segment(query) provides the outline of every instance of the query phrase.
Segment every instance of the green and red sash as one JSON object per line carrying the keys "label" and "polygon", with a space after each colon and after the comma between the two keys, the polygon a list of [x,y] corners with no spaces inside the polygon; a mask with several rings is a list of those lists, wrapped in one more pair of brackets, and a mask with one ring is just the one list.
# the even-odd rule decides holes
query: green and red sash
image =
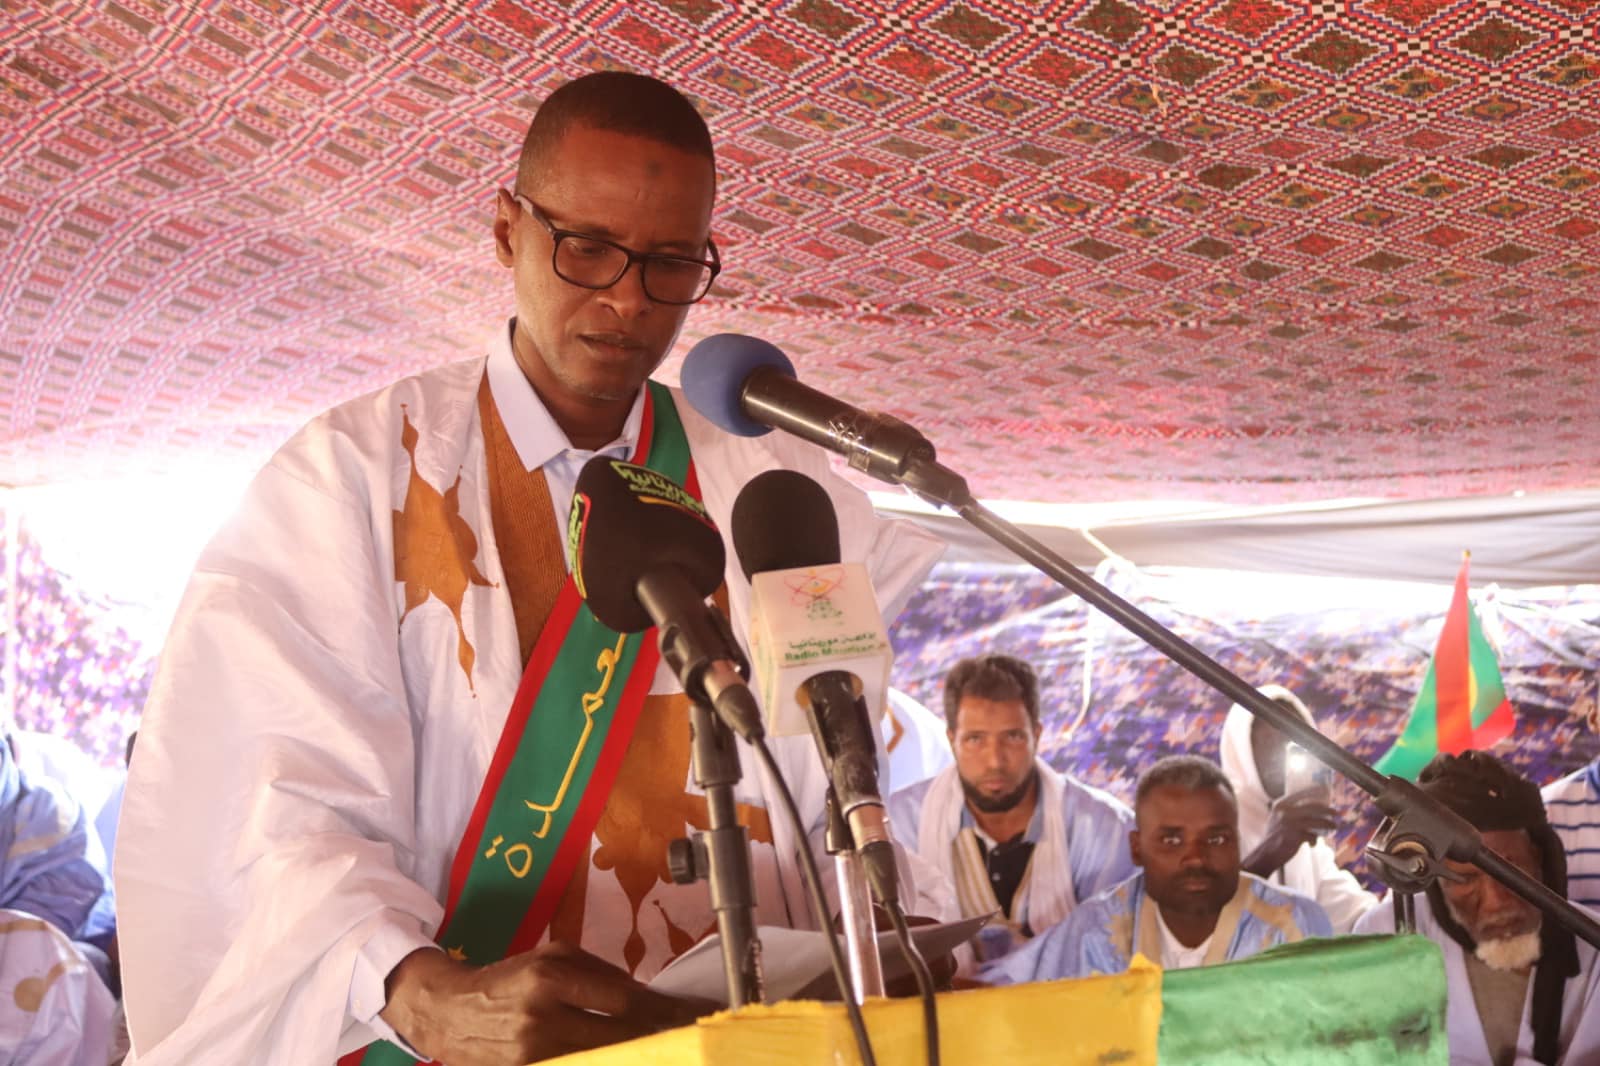
{"label": "green and red sash", "polygon": [[[544,933],[578,864],[587,859],[592,834],[604,809],[661,657],[653,631],[623,635],[602,626],[587,608],[569,572],[527,662],[488,772],[453,862],[438,944],[455,958],[482,965],[531,949]],[[683,428],[667,388],[648,381],[640,437],[632,462],[649,467],[700,495]],[[409,1066],[416,1060],[390,1043],[381,1041],[343,1057],[338,1066]]]}

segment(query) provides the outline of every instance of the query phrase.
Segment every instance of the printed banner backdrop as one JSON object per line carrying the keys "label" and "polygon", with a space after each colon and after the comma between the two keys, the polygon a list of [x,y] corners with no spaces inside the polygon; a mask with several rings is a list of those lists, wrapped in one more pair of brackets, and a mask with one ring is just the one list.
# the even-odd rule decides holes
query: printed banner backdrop
{"label": "printed banner backdrop", "polygon": [[15,685],[15,726],[65,738],[103,767],[122,767],[126,736],[135,729],[147,694],[159,648],[133,635],[117,623],[115,605],[49,563],[41,552],[41,544],[6,514],[6,537],[21,528],[16,547],[16,630],[7,632],[6,653],[13,658]]}
{"label": "printed banner backdrop", "polygon": [[[1227,700],[1027,567],[945,564],[937,568],[893,628],[896,685],[942,715],[942,677],[956,658],[993,650],[1024,657],[1040,671],[1045,719],[1044,754],[1053,764],[1129,800],[1139,771],[1164,754],[1193,751],[1215,757]],[[1286,683],[1304,698],[1330,736],[1370,762],[1397,736],[1421,679],[1449,603],[1450,586],[1246,574],[1223,571],[1102,569],[1100,576],[1122,595],[1249,681]],[[17,545],[17,632],[7,649],[15,654],[16,716],[19,727],[66,737],[103,767],[120,766],[126,735],[136,727],[159,652],[157,640],[119,624],[127,609],[53,566],[25,530]],[[1474,591],[1474,601],[1498,655],[1518,723],[1511,740],[1496,749],[1539,783],[1552,780],[1596,756],[1600,743],[1582,721],[1600,686],[1600,585],[1557,589]],[[1352,786],[1341,785],[1340,806],[1358,814],[1337,841],[1346,860],[1357,853],[1377,820]]]}
{"label": "printed banner backdrop", "polygon": [[[1028,567],[943,564],[908,606],[893,631],[896,684],[942,716],[942,677],[958,658],[992,651],[1012,654],[1031,662],[1041,675],[1044,757],[1053,765],[1130,801],[1138,774],[1163,755],[1195,752],[1215,759],[1229,700]],[[1247,681],[1282,683],[1298,693],[1318,717],[1323,732],[1370,763],[1396,738],[1421,681],[1450,600],[1450,586],[1219,572],[1101,567],[1102,582]],[[1541,785],[1593,759],[1600,743],[1582,721],[1600,683],[1600,585],[1574,588],[1474,591],[1472,599],[1498,652],[1505,685],[1519,719],[1511,737],[1493,750]],[[1335,843],[1346,865],[1358,855],[1377,823],[1377,813],[1353,785],[1340,781],[1336,804],[1352,816]]]}

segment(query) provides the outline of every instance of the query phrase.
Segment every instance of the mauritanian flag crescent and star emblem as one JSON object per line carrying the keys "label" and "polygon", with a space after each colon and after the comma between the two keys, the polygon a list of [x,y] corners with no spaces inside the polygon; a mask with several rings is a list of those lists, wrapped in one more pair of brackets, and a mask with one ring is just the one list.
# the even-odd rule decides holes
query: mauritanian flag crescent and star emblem
{"label": "mauritanian flag crescent and star emblem", "polygon": [[1506,696],[1495,652],[1486,638],[1468,595],[1469,558],[1464,555],[1455,583],[1453,597],[1431,662],[1400,738],[1374,766],[1380,772],[1413,780],[1436,754],[1488,749],[1510,734],[1515,724],[1515,710]]}

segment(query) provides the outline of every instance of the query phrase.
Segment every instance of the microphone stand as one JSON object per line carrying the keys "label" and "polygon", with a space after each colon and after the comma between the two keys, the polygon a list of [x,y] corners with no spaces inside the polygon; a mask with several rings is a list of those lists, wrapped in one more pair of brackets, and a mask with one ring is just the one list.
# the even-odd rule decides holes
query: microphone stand
{"label": "microphone stand", "polygon": [[1600,947],[1600,922],[1488,847],[1472,825],[1406,779],[1382,775],[1289,710],[1260,694],[1256,688],[975,500],[962,477],[937,462],[932,444],[918,434],[910,446],[889,449],[862,438],[843,448],[853,467],[908,489],[924,500],[952,509],[974,527],[1031,564],[1201,680],[1290,737],[1321,762],[1365,790],[1387,818],[1367,849],[1379,877],[1398,876],[1397,894],[1420,892],[1440,877],[1452,877],[1442,859],[1472,863],[1595,947]]}
{"label": "microphone stand", "polygon": [[[720,611],[712,611],[700,600],[700,611],[655,611],[652,616],[671,619],[657,628],[662,659],[672,668],[690,699],[692,776],[706,795],[710,829],[670,842],[667,856],[670,875],[678,885],[707,879],[719,931],[730,1009],[764,1001],[760,951],[754,917],[755,896],[747,832],[737,821],[734,790],[743,773],[731,722],[741,728],[753,727],[736,712],[754,709],[735,707],[727,698],[725,683],[748,675],[749,666]],[[641,599],[657,593],[641,584]]]}
{"label": "microphone stand", "polygon": [[719,931],[730,1009],[762,1002],[761,948],[754,922],[755,899],[746,829],[737,822],[733,789],[742,776],[733,733],[703,700],[691,700],[692,775],[707,797],[710,829],[670,842],[667,861],[673,881],[682,885],[706,878]]}
{"label": "microphone stand", "polygon": [[868,997],[883,997],[885,992],[870,891],[849,827],[840,809],[834,789],[831,784],[827,789],[825,848],[834,857],[839,899],[840,921],[845,934],[847,958],[851,979],[851,990],[857,1003],[864,1003]]}

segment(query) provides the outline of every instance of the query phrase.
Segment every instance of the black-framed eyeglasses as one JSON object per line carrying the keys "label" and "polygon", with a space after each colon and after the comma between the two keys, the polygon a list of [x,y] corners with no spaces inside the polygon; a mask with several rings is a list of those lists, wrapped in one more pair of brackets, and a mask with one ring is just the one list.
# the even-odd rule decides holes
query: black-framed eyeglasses
{"label": "black-framed eyeglasses", "polygon": [[713,240],[707,239],[708,260],[660,253],[640,253],[612,241],[579,232],[559,229],[523,194],[514,192],[513,197],[518,206],[545,227],[552,239],[552,270],[563,280],[586,289],[604,290],[618,283],[634,263],[639,263],[644,293],[653,302],[678,306],[696,303],[706,295],[721,268],[720,257]]}

